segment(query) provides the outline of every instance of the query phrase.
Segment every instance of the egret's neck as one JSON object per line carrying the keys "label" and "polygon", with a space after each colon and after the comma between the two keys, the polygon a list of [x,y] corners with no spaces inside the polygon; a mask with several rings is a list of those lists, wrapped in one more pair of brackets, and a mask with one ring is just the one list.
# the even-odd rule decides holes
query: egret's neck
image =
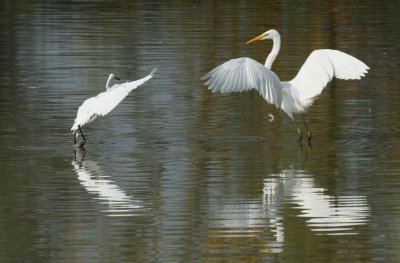
{"label": "egret's neck", "polygon": [[271,51],[266,60],[265,65],[268,69],[271,69],[272,65],[276,58],[279,52],[280,48],[280,37],[275,37],[277,38],[273,38],[273,46]]}
{"label": "egret's neck", "polygon": [[109,77],[106,84],[106,88],[107,90],[111,88],[111,84],[112,76],[109,76]]}

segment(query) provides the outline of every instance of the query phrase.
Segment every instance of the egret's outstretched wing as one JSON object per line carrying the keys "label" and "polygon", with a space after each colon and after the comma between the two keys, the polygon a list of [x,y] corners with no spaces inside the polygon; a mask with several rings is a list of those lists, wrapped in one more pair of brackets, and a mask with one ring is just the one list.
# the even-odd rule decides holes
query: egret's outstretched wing
{"label": "egret's outstretched wing", "polygon": [[201,78],[202,80],[206,80],[205,85],[209,86],[208,88],[214,92],[219,91],[223,93],[232,92],[239,92],[257,89],[267,102],[274,104],[279,108],[281,106],[282,98],[282,88],[281,83],[277,75],[272,71],[266,68],[265,66],[254,60],[243,56],[242,58],[232,59],[215,68]]}
{"label": "egret's outstretched wing", "polygon": [[96,96],[97,102],[95,106],[94,105],[94,110],[97,115],[103,116],[107,114],[117,106],[130,92],[150,79],[151,79],[156,71],[155,68],[150,74],[145,77],[138,80],[121,84],[116,84],[111,87],[108,91],[101,93]]}
{"label": "egret's outstretched wing", "polygon": [[71,129],[73,131],[78,130],[78,125],[81,126],[89,122],[94,118],[98,116],[103,116],[107,114],[115,108],[131,91],[151,79],[156,71],[155,68],[149,75],[141,79],[135,81],[129,82],[122,84],[116,84],[106,91],[103,92],[94,97],[88,99],[79,107],[78,111],[77,116]]}
{"label": "egret's outstretched wing", "polygon": [[319,95],[327,84],[334,77],[347,80],[350,79],[359,79],[367,73],[369,67],[361,61],[352,56],[338,50],[320,49],[321,50],[316,50],[311,53],[299,71],[295,78],[288,82],[296,89],[303,100],[312,98]]}

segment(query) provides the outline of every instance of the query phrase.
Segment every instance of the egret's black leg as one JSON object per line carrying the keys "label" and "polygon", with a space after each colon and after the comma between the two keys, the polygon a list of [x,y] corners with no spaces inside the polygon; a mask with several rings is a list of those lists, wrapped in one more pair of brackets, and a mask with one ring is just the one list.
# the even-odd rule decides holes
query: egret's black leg
{"label": "egret's black leg", "polygon": [[78,128],[81,134],[84,141],[85,143],[86,141],[85,137],[81,129],[80,125],[78,125]]}
{"label": "egret's black leg", "polygon": [[299,134],[299,136],[298,141],[301,142],[303,137],[303,135],[297,124],[296,120],[294,119],[293,118],[294,122],[294,123]]}
{"label": "egret's black leg", "polygon": [[76,130],[73,135],[74,137],[74,146],[76,143],[76,132],[77,134],[78,130]]}
{"label": "egret's black leg", "polygon": [[303,116],[302,115],[302,119],[305,126],[307,130],[308,140],[310,142],[311,142],[312,136],[312,134],[308,127],[308,126]]}

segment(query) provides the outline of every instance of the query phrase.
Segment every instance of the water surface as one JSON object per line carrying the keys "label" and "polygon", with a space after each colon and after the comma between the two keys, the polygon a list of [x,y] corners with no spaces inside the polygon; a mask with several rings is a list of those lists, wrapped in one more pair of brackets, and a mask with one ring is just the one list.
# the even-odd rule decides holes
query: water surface
{"label": "water surface", "polygon": [[[236,3],[180,3],[115,1],[66,1],[62,2],[4,1],[0,18],[0,133],[1,137],[0,262],[333,262],[399,262],[400,222],[400,142],[399,5],[397,1],[358,1],[350,3],[339,1],[324,3],[288,1],[240,1]],[[199,78],[211,69],[231,58],[247,56],[263,62],[272,45],[266,41],[245,47],[244,42],[270,28],[278,29],[282,38],[281,52],[273,67],[282,80],[292,79],[311,51],[320,48],[340,49],[359,58],[371,67],[370,73],[360,81],[333,81],[305,116],[314,135],[312,146],[297,143],[297,132],[291,120],[253,92],[225,95],[209,93]],[[154,66],[159,68],[155,77],[129,95],[112,113],[84,127],[88,142],[84,150],[74,149],[70,130],[78,107],[85,99],[104,90],[108,74],[113,73],[125,80],[138,79],[148,74]],[[276,117],[271,123],[265,117],[270,112]]]}

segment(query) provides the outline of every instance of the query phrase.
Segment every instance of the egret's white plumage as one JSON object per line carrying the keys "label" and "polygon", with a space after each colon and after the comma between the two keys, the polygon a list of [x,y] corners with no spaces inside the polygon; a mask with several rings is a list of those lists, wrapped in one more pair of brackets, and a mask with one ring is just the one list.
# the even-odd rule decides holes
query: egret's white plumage
{"label": "egret's white plumage", "polygon": [[[334,77],[342,79],[359,79],[365,75],[369,67],[361,61],[341,51],[328,49],[322,49],[313,51],[309,56],[294,79],[287,81],[281,81],[277,75],[271,70],[272,65],[278,54],[280,49],[280,35],[276,30],[272,29],[246,42],[246,45],[259,40],[273,39],[273,47],[271,52],[268,56],[264,65],[250,58],[244,57],[230,60],[218,66],[201,78],[206,81],[205,85],[214,92],[220,91],[221,93],[247,91],[253,89],[257,90],[265,100],[286,112],[290,118],[294,119],[293,114],[304,112],[311,105],[327,84]],[[309,139],[311,139],[311,134],[309,131]]]}
{"label": "egret's white plumage", "polygon": [[85,100],[78,110],[76,118],[73,125],[71,129],[77,137],[78,135],[77,130],[81,128],[84,125],[94,120],[99,116],[103,116],[107,114],[113,110],[130,92],[147,81],[152,78],[156,70],[155,68],[150,74],[145,77],[135,81],[128,82],[121,84],[115,84],[111,86],[111,81],[115,78],[114,74],[110,74],[106,84],[106,91],[100,93],[96,96]]}

